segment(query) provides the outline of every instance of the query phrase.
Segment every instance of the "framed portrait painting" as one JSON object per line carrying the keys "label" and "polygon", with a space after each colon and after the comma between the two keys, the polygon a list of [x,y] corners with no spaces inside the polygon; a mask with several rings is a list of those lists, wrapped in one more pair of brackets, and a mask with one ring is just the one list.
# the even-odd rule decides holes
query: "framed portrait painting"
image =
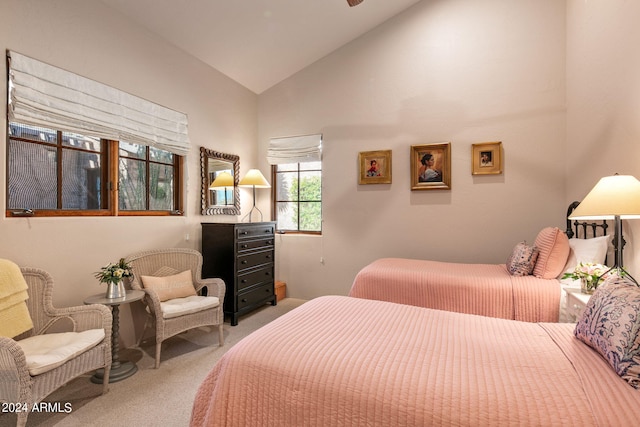
{"label": "framed portrait painting", "polygon": [[502,142],[487,142],[485,143],[472,144],[472,175],[501,174],[502,172]]}
{"label": "framed portrait painting", "polygon": [[382,150],[378,151],[359,152],[359,166],[360,170],[359,177],[359,184],[390,184],[392,181],[392,157],[391,150]]}
{"label": "framed portrait painting", "polygon": [[410,161],[411,169],[411,190],[428,190],[451,189],[451,142],[443,142],[411,146],[411,157]]}

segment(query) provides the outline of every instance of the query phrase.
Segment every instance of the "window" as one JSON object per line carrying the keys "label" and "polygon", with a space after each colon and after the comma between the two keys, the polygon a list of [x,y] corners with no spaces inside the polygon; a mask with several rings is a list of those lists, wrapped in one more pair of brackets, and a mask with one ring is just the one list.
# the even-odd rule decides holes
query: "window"
{"label": "window", "polygon": [[298,163],[284,163],[273,165],[273,169],[274,216],[277,223],[276,227],[279,232],[293,232],[319,234],[322,230],[322,206],[321,202],[322,186],[322,179],[321,161]]}
{"label": "window", "polygon": [[[63,216],[74,215],[85,216],[108,215],[172,215],[181,209],[180,172],[180,156],[153,147],[101,139],[78,134],[11,122],[9,128],[7,166],[7,216],[19,216],[25,212],[38,216]],[[111,168],[110,164],[119,164],[117,169]]]}

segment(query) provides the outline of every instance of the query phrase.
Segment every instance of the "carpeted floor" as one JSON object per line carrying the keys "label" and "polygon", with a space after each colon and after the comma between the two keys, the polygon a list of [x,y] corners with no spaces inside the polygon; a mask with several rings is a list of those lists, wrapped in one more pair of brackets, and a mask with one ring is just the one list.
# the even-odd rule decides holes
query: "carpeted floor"
{"label": "carpeted floor", "polygon": [[[63,409],[70,404],[71,413],[30,413],[26,427],[45,426],[122,426],[126,427],[167,426],[188,426],[194,397],[201,382],[220,357],[235,344],[252,332],[305,302],[299,299],[285,298],[275,306],[267,305],[240,318],[238,326],[224,325],[225,344],[222,348],[218,346],[217,334],[208,328],[195,329],[163,342],[160,369],[154,369],[154,341],[150,340],[143,342],[140,348],[129,348],[121,352],[121,360],[133,360],[140,370],[131,377],[111,384],[108,394],[101,395],[102,386],[90,382],[91,373],[75,379],[46,398],[45,402],[60,403]],[[14,415],[0,414],[0,426],[15,426],[16,419]]]}

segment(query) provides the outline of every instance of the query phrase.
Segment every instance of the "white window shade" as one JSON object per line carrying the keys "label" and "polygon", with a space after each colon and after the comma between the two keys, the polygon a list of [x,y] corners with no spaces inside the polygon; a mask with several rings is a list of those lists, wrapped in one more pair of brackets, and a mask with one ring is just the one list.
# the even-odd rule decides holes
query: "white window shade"
{"label": "white window shade", "polygon": [[9,53],[9,120],[22,123],[123,141],[152,146],[183,156],[188,154],[190,147],[186,114],[178,112],[89,79],[11,51]]}
{"label": "white window shade", "polygon": [[270,164],[296,163],[320,161],[322,157],[322,134],[311,135],[277,138],[271,138],[267,155],[267,159]]}

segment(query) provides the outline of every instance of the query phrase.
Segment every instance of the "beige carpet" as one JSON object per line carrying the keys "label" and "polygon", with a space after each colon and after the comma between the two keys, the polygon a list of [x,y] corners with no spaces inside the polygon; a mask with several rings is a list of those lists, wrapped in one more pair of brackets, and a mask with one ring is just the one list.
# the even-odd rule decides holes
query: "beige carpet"
{"label": "beige carpet", "polygon": [[[225,345],[218,347],[217,335],[208,328],[192,330],[163,342],[160,369],[153,369],[155,345],[152,340],[144,342],[140,348],[130,348],[122,351],[121,360],[134,360],[140,370],[131,377],[111,385],[108,394],[101,395],[102,386],[91,383],[88,375],[76,379],[44,399],[48,402],[60,402],[62,407],[69,402],[72,409],[70,413],[33,413],[29,415],[27,426],[130,426],[134,427],[159,426],[188,426],[194,397],[201,382],[220,357],[235,344],[250,333],[306,301],[286,297],[275,306],[267,305],[240,318],[237,326],[224,325]],[[0,426],[15,426],[16,419],[14,415],[0,414]]]}

